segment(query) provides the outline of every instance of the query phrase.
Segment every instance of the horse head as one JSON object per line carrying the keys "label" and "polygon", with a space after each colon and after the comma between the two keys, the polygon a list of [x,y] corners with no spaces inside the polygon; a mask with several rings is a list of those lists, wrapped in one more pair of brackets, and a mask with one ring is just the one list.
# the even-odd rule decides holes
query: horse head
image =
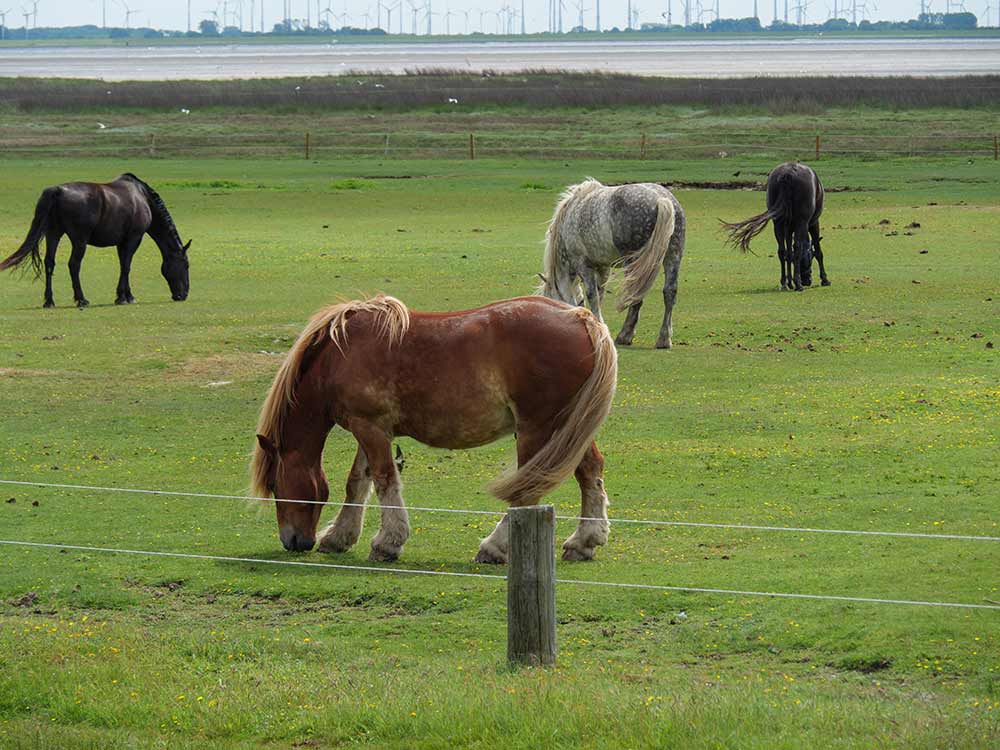
{"label": "horse head", "polygon": [[320,465],[305,466],[293,455],[283,457],[274,442],[266,436],[257,434],[258,453],[254,460],[255,472],[254,483],[264,487],[255,487],[259,495],[262,488],[267,496],[277,498],[276,510],[280,541],[287,551],[307,551],[313,548],[322,508],[329,495],[329,485]]}
{"label": "horse head", "polygon": [[190,240],[173,252],[164,252],[161,272],[170,287],[173,300],[182,301],[187,298],[190,286],[189,279],[189,264],[187,252],[191,244]]}

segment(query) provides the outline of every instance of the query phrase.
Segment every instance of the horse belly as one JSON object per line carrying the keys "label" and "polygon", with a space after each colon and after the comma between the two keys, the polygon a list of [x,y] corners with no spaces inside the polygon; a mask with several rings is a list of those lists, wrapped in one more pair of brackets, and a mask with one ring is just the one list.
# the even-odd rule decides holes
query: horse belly
{"label": "horse belly", "polygon": [[407,393],[400,403],[400,420],[396,431],[433,447],[456,449],[476,447],[490,443],[514,431],[515,421],[505,387],[500,378],[489,375],[470,378],[466,375],[461,379],[435,383],[435,388],[421,388]]}

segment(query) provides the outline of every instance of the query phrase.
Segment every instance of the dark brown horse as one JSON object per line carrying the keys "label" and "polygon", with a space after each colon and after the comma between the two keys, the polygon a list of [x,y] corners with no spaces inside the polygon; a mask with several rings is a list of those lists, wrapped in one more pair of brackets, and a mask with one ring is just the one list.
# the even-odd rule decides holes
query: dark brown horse
{"label": "dark brown horse", "polygon": [[812,283],[812,260],[814,255],[819,265],[822,286],[830,286],[825,270],[820,242],[819,219],[823,209],[824,191],[816,172],[806,165],[796,162],[788,162],[775,167],[768,176],[767,187],[766,211],[743,221],[733,223],[721,222],[729,234],[729,242],[747,252],[752,239],[764,229],[769,221],[773,221],[773,227],[778,246],[778,255],[781,266],[781,289],[801,290]]}
{"label": "dark brown horse", "polygon": [[129,284],[129,273],[133,257],[144,235],[148,233],[159,247],[162,257],[161,272],[169,285],[173,299],[179,301],[186,299],[189,291],[189,267],[187,253],[190,242],[183,244],[173,221],[162,199],[150,186],[134,175],[126,173],[107,184],[74,182],[44,189],[36,206],[35,216],[27,236],[20,248],[0,263],[0,271],[13,268],[29,258],[37,276],[43,268],[38,246],[44,236],[47,243],[44,264],[46,279],[44,307],[53,307],[52,282],[58,245],[63,235],[68,235],[72,244],[69,266],[76,305],[80,307],[89,305],[80,284],[80,267],[88,245],[100,247],[116,246],[120,264],[120,273],[115,304],[135,303]]}
{"label": "dark brown horse", "polygon": [[[382,509],[380,530],[372,541],[370,560],[396,560],[409,534],[398,469],[390,450],[394,436],[408,436],[433,447],[454,449],[481,446],[513,432],[517,440],[517,470],[493,482],[491,492],[514,506],[533,504],[575,472],[582,494],[582,522],[563,546],[565,560],[589,560],[608,537],[607,498],[603,482],[603,458],[592,439],[610,410],[617,378],[616,350],[607,329],[589,311],[538,297],[511,299],[464,312],[414,313],[393,297],[379,297],[333,305],[314,316],[293,346],[276,377],[262,409],[251,470],[254,494],[298,502],[276,502],[280,541],[287,550],[309,550],[314,546],[322,504],[328,500],[329,486],[320,461],[327,435],[336,424],[353,434],[359,445],[346,483],[346,504],[320,537],[319,551],[338,552],[350,549],[360,538],[365,503],[374,484]],[[507,557],[507,517],[479,547],[477,562],[503,563]]]}

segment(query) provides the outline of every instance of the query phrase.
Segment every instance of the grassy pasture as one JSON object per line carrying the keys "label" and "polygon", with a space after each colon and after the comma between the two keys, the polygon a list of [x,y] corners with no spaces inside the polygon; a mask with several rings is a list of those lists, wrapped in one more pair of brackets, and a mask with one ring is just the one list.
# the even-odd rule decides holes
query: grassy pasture
{"label": "grassy pasture", "polygon": [[[1000,740],[1000,643],[997,612],[560,586],[560,665],[552,670],[506,670],[503,582],[6,547],[0,549],[0,748],[466,747],[748,747],[995,747]],[[690,222],[671,353],[651,350],[663,306],[650,294],[634,348],[622,352],[617,406],[598,440],[606,454],[612,517],[1000,535],[996,462],[1000,424],[997,348],[1000,265],[996,163],[962,159],[879,161],[825,160],[816,165],[827,186],[858,189],[829,195],[823,233],[832,287],[782,294],[769,238],[744,257],[722,247],[715,222],[758,212],[763,194],[744,190],[678,190]],[[62,248],[53,311],[40,309],[42,286],[26,278],[0,278],[0,478],[227,493],[241,493],[257,409],[281,356],[311,311],[336,297],[390,291],[417,309],[457,309],[532,290],[545,222],[560,188],[589,174],[609,181],[762,179],[773,160],[621,161],[256,161],[206,158],[131,160],[126,165],[159,189],[192,246],[192,293],[187,303],[171,303],[148,240],[132,269],[137,306],[114,308],[115,253],[91,248],[82,273],[91,309],[74,310]],[[562,578],[981,603],[1000,599],[997,543],[887,539],[613,525],[610,543],[592,564],[559,564]],[[0,538],[259,558],[364,564],[377,516],[372,513],[358,549],[335,558],[281,552],[271,509],[251,503],[0,487]],[[407,500],[415,506],[497,509],[481,487],[512,460],[511,441],[470,452],[437,452],[405,440]],[[120,169],[100,160],[6,159],[0,193],[0,245],[7,253],[22,240],[40,187],[73,178],[107,179]],[[414,512],[412,538],[397,568],[497,573],[470,562],[491,519]],[[337,430],[328,443],[327,470],[334,488],[343,483],[354,440]],[[572,482],[551,497],[562,514],[579,511]]]}

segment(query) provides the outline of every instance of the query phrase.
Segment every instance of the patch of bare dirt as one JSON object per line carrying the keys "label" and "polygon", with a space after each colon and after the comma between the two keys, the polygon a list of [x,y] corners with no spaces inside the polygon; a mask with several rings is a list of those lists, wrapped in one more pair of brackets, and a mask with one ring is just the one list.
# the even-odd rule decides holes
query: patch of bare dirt
{"label": "patch of bare dirt", "polygon": [[199,357],[191,357],[182,364],[172,368],[168,375],[171,379],[197,382],[206,385],[222,386],[235,382],[244,382],[263,375],[273,375],[283,360],[284,353],[268,352],[259,352],[253,353],[242,352],[238,353],[216,354]]}

